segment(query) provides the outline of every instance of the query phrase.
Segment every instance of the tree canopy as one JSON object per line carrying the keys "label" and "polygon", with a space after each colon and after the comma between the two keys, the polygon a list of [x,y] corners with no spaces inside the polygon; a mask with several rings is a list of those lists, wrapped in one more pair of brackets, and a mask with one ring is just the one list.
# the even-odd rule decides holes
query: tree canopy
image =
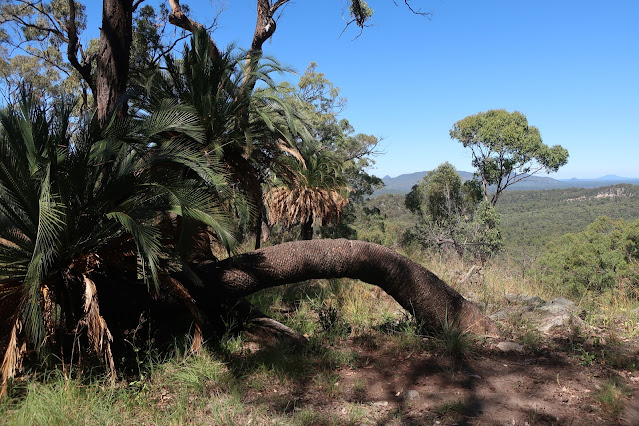
{"label": "tree canopy", "polygon": [[450,163],[446,162],[424,176],[423,180],[412,188],[405,198],[405,205],[410,211],[418,216],[417,226],[410,231],[408,237],[417,239],[424,246],[433,246],[442,249],[451,247],[460,255],[470,255],[482,261],[499,250],[501,246],[501,236],[498,228],[499,216],[487,202],[481,202],[481,190],[476,180],[468,180],[463,183],[460,175]]}
{"label": "tree canopy", "polygon": [[457,140],[472,151],[472,164],[482,182],[485,201],[489,200],[489,186],[494,185],[495,189],[489,201],[494,207],[504,189],[543,170],[547,173],[555,172],[568,161],[568,151],[558,145],[549,147],[543,143],[539,129],[529,125],[525,115],[517,111],[510,113],[504,109],[482,112],[469,116],[455,123],[450,131],[450,137]]}

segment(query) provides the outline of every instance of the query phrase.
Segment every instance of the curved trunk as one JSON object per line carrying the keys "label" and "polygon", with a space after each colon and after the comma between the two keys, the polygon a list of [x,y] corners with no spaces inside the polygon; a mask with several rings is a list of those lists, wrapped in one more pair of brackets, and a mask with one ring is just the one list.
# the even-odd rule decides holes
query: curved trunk
{"label": "curved trunk", "polygon": [[340,239],[290,242],[258,250],[221,261],[200,266],[199,273],[202,279],[211,283],[205,290],[205,296],[212,298],[221,296],[231,299],[237,299],[265,288],[312,279],[348,277],[379,286],[402,306],[432,329],[440,329],[445,325],[455,324],[463,329],[477,333],[500,334],[495,324],[482,313],[477,306],[467,300],[424,267],[383,246],[366,242]]}

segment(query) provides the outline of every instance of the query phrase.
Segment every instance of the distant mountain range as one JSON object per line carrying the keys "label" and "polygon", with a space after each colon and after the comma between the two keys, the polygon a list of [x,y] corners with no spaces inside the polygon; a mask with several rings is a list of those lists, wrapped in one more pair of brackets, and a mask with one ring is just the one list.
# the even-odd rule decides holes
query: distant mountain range
{"label": "distant mountain range", "polygon": [[[539,190],[569,188],[593,188],[624,183],[628,184],[639,185],[639,179],[635,178],[626,178],[613,175],[608,175],[597,178],[591,179],[580,179],[576,178],[568,179],[557,179],[541,176],[532,176],[507,188],[507,190]],[[386,176],[381,180],[385,183],[385,187],[375,192],[372,197],[387,193],[406,194],[411,190],[412,186],[418,183],[429,171],[425,171],[399,175],[395,177]],[[464,181],[473,178],[473,172],[458,171]]]}

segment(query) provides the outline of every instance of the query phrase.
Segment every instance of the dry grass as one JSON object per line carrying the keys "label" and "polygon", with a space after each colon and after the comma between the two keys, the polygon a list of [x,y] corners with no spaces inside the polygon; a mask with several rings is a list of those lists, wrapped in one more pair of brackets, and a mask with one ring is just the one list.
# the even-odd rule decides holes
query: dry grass
{"label": "dry grass", "polygon": [[[183,349],[167,360],[144,367],[145,375],[109,385],[108,380],[83,377],[73,379],[55,373],[44,379],[24,378],[15,381],[10,397],[0,403],[0,424],[183,424],[187,423],[234,424],[360,424],[372,421],[371,406],[352,402],[362,399],[366,386],[364,381],[355,382],[346,389],[339,378],[339,371],[361,369],[367,362],[350,349],[354,340],[362,350],[376,351],[389,357],[407,359],[413,354],[425,351],[461,358],[471,355],[478,344],[468,336],[456,334],[453,329],[441,336],[422,337],[419,325],[392,298],[376,287],[352,280],[322,280],[261,292],[251,299],[256,305],[286,324],[307,335],[311,344],[300,353],[283,345],[257,350],[241,337],[227,337],[214,351],[205,348],[198,356]],[[457,259],[414,251],[411,258],[430,269],[464,295],[473,299],[490,312],[503,306],[506,293],[534,295],[548,300],[557,295],[530,277],[523,277],[513,265],[496,262],[486,265],[476,276],[462,281],[472,266]],[[602,297],[582,300],[580,304],[592,307],[589,318],[594,322],[631,333],[637,330],[637,318],[632,316],[633,297],[619,291]],[[597,396],[602,408],[612,415],[617,412],[625,394],[621,388],[610,385]],[[339,411],[302,406],[298,402],[301,394],[323,401],[337,401]],[[525,324],[516,324],[524,331],[520,340],[531,353],[542,343],[540,335],[527,331]],[[590,348],[573,354],[581,362],[600,362],[599,358],[589,359]],[[454,417],[455,405],[439,407],[441,415]],[[321,315],[334,315],[336,320],[322,326]],[[349,394],[354,395],[352,401],[343,400]],[[604,361],[611,363],[611,355]]]}

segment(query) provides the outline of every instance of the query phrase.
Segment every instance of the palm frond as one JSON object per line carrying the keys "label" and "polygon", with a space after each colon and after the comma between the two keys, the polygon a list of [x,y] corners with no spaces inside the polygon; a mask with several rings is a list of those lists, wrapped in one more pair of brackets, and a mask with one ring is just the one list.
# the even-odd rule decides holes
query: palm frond
{"label": "palm frond", "polygon": [[132,235],[137,248],[139,261],[141,268],[141,274],[148,287],[152,283],[157,291],[159,288],[159,283],[160,259],[162,251],[162,247],[160,242],[161,236],[159,230],[156,226],[139,223],[132,217],[123,211],[113,211],[106,214],[107,218],[115,220],[120,223],[125,230]]}

